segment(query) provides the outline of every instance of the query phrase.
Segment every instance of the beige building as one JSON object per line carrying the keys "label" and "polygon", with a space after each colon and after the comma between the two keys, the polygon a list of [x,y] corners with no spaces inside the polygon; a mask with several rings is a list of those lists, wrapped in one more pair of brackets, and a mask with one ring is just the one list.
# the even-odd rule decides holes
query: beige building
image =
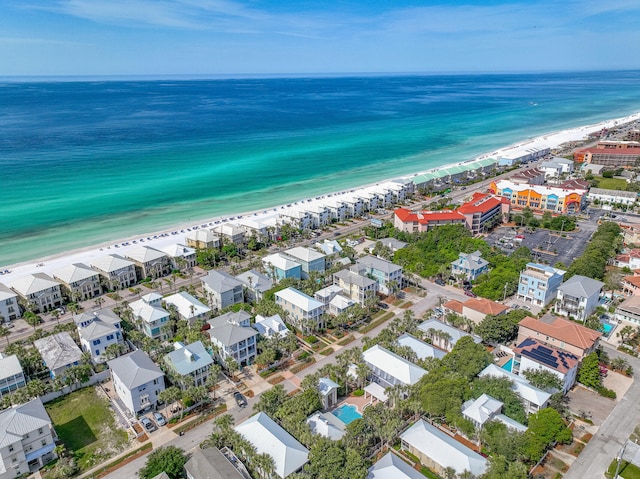
{"label": "beige building", "polygon": [[27,302],[31,304],[37,312],[45,312],[62,305],[62,294],[60,284],[49,276],[43,273],[35,273],[26,276],[15,281],[11,284],[11,288]]}
{"label": "beige building", "polygon": [[101,294],[102,290],[99,273],[84,264],[78,263],[68,265],[53,272],[53,277],[62,283],[62,290],[65,297],[74,302],[90,299]]}

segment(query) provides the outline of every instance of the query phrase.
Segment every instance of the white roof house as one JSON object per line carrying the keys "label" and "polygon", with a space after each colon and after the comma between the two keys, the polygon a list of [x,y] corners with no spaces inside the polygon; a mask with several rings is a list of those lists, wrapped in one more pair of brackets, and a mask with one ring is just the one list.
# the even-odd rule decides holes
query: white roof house
{"label": "white roof house", "polygon": [[132,267],[136,265],[133,262],[122,257],[116,254],[111,254],[96,259],[91,262],[91,266],[95,269],[108,273],[115,272],[122,269]]}
{"label": "white roof house", "polygon": [[308,263],[325,258],[325,254],[319,252],[309,248],[303,247],[296,247],[283,251],[285,255],[295,258],[297,260]]}
{"label": "white roof house", "polygon": [[106,308],[92,312],[87,312],[76,315],[73,318],[78,330],[81,344],[84,350],[90,353],[94,361],[101,362],[106,359],[105,355],[107,347],[123,341],[120,324],[122,320],[110,308]]}
{"label": "white roof house", "polygon": [[167,258],[168,255],[164,252],[148,246],[141,246],[131,250],[127,252],[125,256],[130,259],[136,262],[141,263],[147,263],[155,260]]}
{"label": "white roof house", "polygon": [[411,385],[416,384],[427,371],[416,365],[395,354],[381,346],[377,344],[363,352],[363,359],[369,365],[372,374],[382,381],[388,386],[399,384]]}
{"label": "white roof house", "polygon": [[259,272],[252,269],[236,276],[235,278],[243,284],[247,289],[247,296],[250,300],[255,301],[261,300],[264,293],[273,287],[273,280]]}
{"label": "white roof house", "polygon": [[179,292],[165,298],[165,303],[173,305],[177,308],[179,314],[183,319],[191,321],[203,317],[212,311],[210,308],[202,303],[187,292]]}
{"label": "white roof house", "polygon": [[432,345],[424,342],[407,333],[403,333],[397,340],[398,346],[405,346],[411,349],[416,355],[418,359],[423,360],[429,357],[439,359],[443,358],[446,354],[445,352],[432,346]]}
{"label": "white roof house", "polygon": [[480,426],[494,417],[501,412],[503,406],[502,402],[486,394],[482,394],[480,397],[474,400],[470,400],[464,403],[462,412],[463,416]]}
{"label": "white roof house", "polygon": [[306,312],[314,310],[319,308],[323,308],[324,306],[321,302],[295,289],[290,287],[275,293],[275,296],[281,298],[285,301]]}
{"label": "white roof house", "polygon": [[79,364],[82,358],[82,352],[76,344],[68,332],[62,332],[57,334],[39,339],[34,341],[34,345],[39,352],[48,369],[50,370],[52,378],[60,374],[68,367]]}
{"label": "white roof house", "polygon": [[325,239],[322,243],[318,242],[314,244],[314,247],[322,251],[326,255],[330,255],[342,252],[342,248],[339,243],[335,240],[331,240]]}
{"label": "white roof house", "polygon": [[482,456],[425,421],[421,419],[401,435],[402,447],[410,451],[429,467],[433,466],[440,473],[446,468],[451,467],[459,474],[468,471],[477,476],[484,474],[488,466],[488,461]]}
{"label": "white roof house", "polygon": [[11,288],[23,296],[27,296],[33,294],[52,288],[59,287],[60,283],[44,273],[34,273],[21,278],[15,281],[11,284]]}
{"label": "white roof house", "polygon": [[17,356],[17,355],[4,356],[1,352],[0,354],[0,397],[6,394],[14,391],[26,385],[26,381],[24,376],[23,369]]}
{"label": "white roof house", "polygon": [[286,336],[289,331],[279,314],[277,314],[272,316],[266,317],[260,315],[256,315],[254,327],[263,337],[270,337],[275,334],[279,334],[281,336]]}
{"label": "white roof house", "polygon": [[339,419],[334,415],[330,413],[317,412],[312,415],[306,421],[310,428],[313,434],[317,434],[336,441],[342,438],[345,433],[346,424]]}
{"label": "white roof house", "polygon": [[[418,329],[428,336],[431,335],[431,339],[438,347],[450,351],[461,338],[467,336],[471,336],[476,344],[481,343],[481,338],[463,331],[440,321],[434,319],[430,319],[418,325]],[[436,330],[448,334],[449,338],[442,338],[432,335],[432,330]]]}
{"label": "white roof house", "polygon": [[0,321],[9,322],[20,317],[20,308],[18,304],[18,294],[0,282],[0,317],[1,315]]}
{"label": "white roof house", "polygon": [[56,270],[52,273],[54,277],[66,284],[70,284],[87,280],[98,276],[97,272],[88,266],[81,263],[73,263]]}
{"label": "white roof house", "polygon": [[309,451],[286,431],[263,412],[260,412],[234,428],[239,433],[255,447],[258,454],[268,454],[274,461],[276,474],[283,479],[302,468],[308,461]]}
{"label": "white roof house", "polygon": [[205,384],[209,368],[214,361],[205,348],[202,341],[197,341],[186,346],[179,342],[174,343],[174,351],[167,353],[164,357],[165,363],[175,371],[179,376],[191,376],[194,380],[194,385],[198,386]]}
{"label": "white roof house", "polygon": [[177,243],[165,247],[160,250],[172,258],[188,258],[193,257],[196,253],[196,249]]}
{"label": "white roof house", "polygon": [[424,479],[425,476],[416,470],[392,452],[389,452],[375,463],[369,470],[366,479]]}
{"label": "white roof house", "polygon": [[523,376],[516,375],[494,364],[489,364],[484,370],[479,373],[478,377],[484,377],[489,376],[498,378],[503,377],[512,381],[513,389],[523,400],[525,404],[525,409],[529,414],[545,407],[551,396],[551,394],[536,387],[530,384],[528,380]]}

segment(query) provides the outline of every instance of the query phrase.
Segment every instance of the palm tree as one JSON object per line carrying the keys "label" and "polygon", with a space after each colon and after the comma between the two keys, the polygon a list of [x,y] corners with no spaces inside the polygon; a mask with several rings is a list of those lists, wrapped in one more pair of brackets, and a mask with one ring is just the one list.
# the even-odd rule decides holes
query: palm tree
{"label": "palm tree", "polygon": [[60,316],[60,312],[58,309],[54,309],[51,314],[57,322],[58,326],[60,324],[59,321]]}
{"label": "palm tree", "polygon": [[9,336],[11,333],[10,329],[4,326],[0,326],[0,337],[4,337],[6,338],[7,346],[9,345]]}
{"label": "palm tree", "polygon": [[215,363],[210,366],[209,373],[207,378],[206,385],[209,388],[213,387],[213,399],[216,400],[216,392],[218,381],[219,374],[221,371],[221,366]]}
{"label": "palm tree", "polygon": [[104,305],[105,299],[102,297],[99,297],[95,298],[94,302],[96,306],[96,308],[100,308],[103,303]]}

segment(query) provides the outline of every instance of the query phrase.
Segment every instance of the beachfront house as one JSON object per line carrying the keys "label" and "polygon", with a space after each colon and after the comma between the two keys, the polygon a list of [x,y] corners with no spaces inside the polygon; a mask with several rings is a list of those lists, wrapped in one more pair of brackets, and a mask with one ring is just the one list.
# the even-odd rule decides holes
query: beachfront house
{"label": "beachfront house", "polygon": [[186,346],[179,342],[174,343],[174,350],[165,355],[163,359],[168,368],[174,373],[178,382],[183,389],[187,389],[192,386],[203,386],[206,384],[210,368],[214,361],[203,345],[202,341],[197,341]]}
{"label": "beachfront house", "polygon": [[366,304],[368,300],[375,300],[379,285],[376,281],[366,276],[362,275],[350,270],[341,270],[333,274],[333,283],[341,288],[344,294],[362,306]]}
{"label": "beachfront house", "polygon": [[301,292],[294,288],[290,287],[275,293],[275,298],[276,304],[283,308],[285,312],[285,320],[304,332],[325,328],[324,311],[324,305],[319,301]]}
{"label": "beachfront house", "polygon": [[111,254],[99,258],[91,262],[90,266],[94,269],[99,272],[103,279],[103,283],[108,289],[117,290],[128,288],[136,284],[138,279],[136,272],[135,263],[116,254]]}
{"label": "beachfront house", "polygon": [[211,308],[220,311],[236,304],[244,302],[244,287],[243,283],[224,271],[211,270],[206,277],[202,278],[201,282],[204,294],[208,301]]}
{"label": "beachfront house", "polygon": [[82,361],[82,351],[76,344],[68,332],[63,332],[35,340],[33,344],[38,351],[50,373],[51,379],[63,375],[64,371],[70,367],[79,365]]}
{"label": "beachfront house", "polygon": [[540,389],[532,385],[525,376],[515,374],[509,370],[492,363],[479,373],[478,377],[487,377],[506,378],[511,381],[511,389],[518,395],[522,402],[527,415],[533,414],[546,407],[551,396],[549,392]]}
{"label": "beachfront house", "polygon": [[196,253],[196,249],[180,244],[173,244],[161,249],[169,258],[171,268],[176,270],[191,269],[197,265]]}
{"label": "beachfront house", "polygon": [[199,448],[190,456],[189,460],[185,463],[184,468],[187,479],[251,479],[244,466],[229,450],[225,448],[225,455],[219,449],[212,447],[206,447],[204,448]]}
{"label": "beachfront house", "polygon": [[18,302],[18,294],[3,284],[0,283],[0,326],[2,322],[7,323],[20,317],[21,317],[20,308]]}
{"label": "beachfront house", "polygon": [[187,247],[198,249],[217,249],[221,248],[221,242],[220,237],[215,235],[211,230],[205,229],[199,229],[189,233],[185,236],[185,240]]}
{"label": "beachfront house", "polygon": [[5,479],[24,477],[39,470],[47,464],[57,458],[55,449],[58,438],[54,429],[50,418],[40,398],[36,398],[24,404],[12,406],[0,412],[0,429],[2,433],[2,441],[0,445],[0,478]]}
{"label": "beachfront house", "polygon": [[554,311],[558,314],[575,318],[580,321],[584,321],[595,309],[598,305],[600,295],[605,283],[580,275],[575,275],[558,287],[556,301],[554,305]]}
{"label": "beachfront house", "polygon": [[174,306],[180,319],[187,321],[191,326],[198,320],[208,318],[212,310],[187,292],[183,291],[163,298],[168,309]]}
{"label": "beachfront house", "polygon": [[253,269],[249,270],[236,276],[235,278],[242,283],[245,290],[245,298],[250,302],[257,302],[262,300],[264,293],[273,287],[273,281],[269,278],[261,273]]}
{"label": "beachfront house", "polygon": [[114,344],[123,343],[124,340],[121,328],[121,319],[109,307],[95,311],[78,314],[73,317],[75,323],[78,331],[81,346],[83,350],[90,353],[93,361],[97,363],[106,361],[106,351],[108,347]]}
{"label": "beachfront house", "polygon": [[575,355],[580,361],[586,356],[597,349],[602,333],[591,329],[572,321],[558,317],[543,316],[539,319],[528,317],[523,318],[519,323],[518,339],[517,340],[518,344],[530,337],[547,344],[567,351]]}
{"label": "beachfront house", "polygon": [[162,371],[149,357],[143,350],[136,350],[130,353],[108,361],[109,368],[115,392],[130,414],[134,417],[157,406],[159,394],[165,389],[165,377]]}
{"label": "beachfront house", "polygon": [[273,459],[276,475],[282,479],[300,470],[308,461],[309,451],[292,436],[265,413],[260,412],[235,427],[237,432],[254,446],[258,454],[266,454]]}
{"label": "beachfront house", "polygon": [[390,451],[370,467],[367,474],[366,479],[423,479],[425,476],[421,473],[412,467],[406,462],[395,454]]}
{"label": "beachfront house", "polygon": [[463,337],[470,336],[477,345],[481,342],[481,338],[477,336],[473,335],[435,319],[430,319],[418,325],[418,330],[422,333],[423,337],[429,340],[435,346],[445,351],[450,352],[458,341]]}
{"label": "beachfront house", "polygon": [[546,265],[531,262],[526,265],[526,269],[520,273],[520,277],[518,285],[517,298],[541,307],[545,306],[555,298],[559,287],[561,284],[566,271]]}
{"label": "beachfront house", "polygon": [[421,463],[443,477],[447,469],[452,468],[458,476],[466,471],[478,477],[485,473],[489,465],[488,461],[482,456],[458,441],[453,437],[422,419],[420,419],[400,436],[402,449],[417,457]]}
{"label": "beachfront house", "polygon": [[301,279],[308,279],[311,273],[323,273],[325,270],[325,255],[312,249],[304,247],[297,247],[281,252],[282,256],[295,262],[301,265]]}
{"label": "beachfront house", "polygon": [[473,281],[481,274],[488,272],[489,266],[489,262],[482,257],[482,254],[479,250],[472,253],[459,253],[459,257],[451,263],[451,274],[456,277],[460,277],[469,281]]}
{"label": "beachfront house", "polygon": [[75,302],[87,300],[96,297],[102,293],[102,288],[100,282],[100,276],[96,271],[81,263],[74,263],[56,270],[52,273],[54,279],[60,281],[63,295],[69,301]]}
{"label": "beachfront house", "polygon": [[34,273],[23,277],[15,281],[11,285],[11,289],[21,297],[27,305],[27,309],[31,309],[35,312],[45,312],[62,305],[62,294],[60,284],[48,275],[43,273]]}
{"label": "beachfront house", "polygon": [[302,276],[302,268],[300,264],[285,256],[279,253],[274,253],[276,254],[268,255],[262,259],[265,270],[269,276],[271,278],[277,282],[286,278],[293,278],[300,279]]}
{"label": "beachfront house", "polygon": [[257,355],[257,351],[256,347],[258,332],[251,327],[251,315],[245,311],[239,311],[237,312],[229,312],[208,321],[210,328],[208,331],[214,350],[219,358],[223,365],[228,358],[232,358],[241,367],[248,365],[253,363]]}
{"label": "beachfront house", "polygon": [[578,368],[580,363],[580,358],[572,353],[558,348],[529,337],[519,343],[517,347],[513,350],[515,354],[513,366],[513,371],[521,375],[528,370],[541,370],[550,372],[558,377],[562,384],[562,391],[565,395],[576,382]]}
{"label": "beachfront house", "polygon": [[169,257],[165,252],[146,246],[140,246],[127,252],[125,256],[136,264],[136,270],[138,278],[148,278],[155,279],[165,276],[171,272],[171,263]]}
{"label": "beachfront house", "polygon": [[22,387],[26,386],[26,381],[23,370],[23,369],[16,354],[6,356],[0,353],[0,397],[10,393]]}
{"label": "beachfront house", "polygon": [[356,260],[356,265],[352,266],[352,271],[356,271],[358,274],[369,277],[376,281],[379,286],[379,291],[385,294],[394,294],[400,290],[403,286],[403,274],[402,267],[393,263],[380,258],[368,255]]}
{"label": "beachfront house", "polygon": [[289,332],[289,330],[278,313],[272,316],[266,317],[259,315],[255,316],[255,323],[253,327],[257,330],[260,335],[267,338],[270,338],[276,334],[284,338]]}
{"label": "beachfront house", "polygon": [[215,233],[230,242],[236,245],[240,245],[244,244],[245,240],[245,230],[241,227],[237,225],[230,223],[227,223],[216,226],[214,229]]}
{"label": "beachfront house", "polygon": [[162,307],[162,296],[154,292],[146,295],[136,301],[130,303],[128,306],[132,313],[134,321],[141,330],[148,338],[164,340],[169,338],[170,332],[168,328],[170,317],[170,313]]}

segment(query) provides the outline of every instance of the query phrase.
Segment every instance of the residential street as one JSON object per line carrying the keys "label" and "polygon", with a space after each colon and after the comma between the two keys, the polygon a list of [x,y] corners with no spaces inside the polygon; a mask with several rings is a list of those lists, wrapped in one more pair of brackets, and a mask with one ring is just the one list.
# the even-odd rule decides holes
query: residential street
{"label": "residential street", "polygon": [[[563,479],[580,479],[601,478],[611,462],[621,450],[622,446],[640,420],[640,402],[638,398],[640,394],[640,381],[636,379],[623,397],[585,448],[565,475]],[[620,354],[612,347],[605,345],[605,349],[611,358],[622,356],[628,361],[635,371],[640,371],[640,360],[627,355]]]}

